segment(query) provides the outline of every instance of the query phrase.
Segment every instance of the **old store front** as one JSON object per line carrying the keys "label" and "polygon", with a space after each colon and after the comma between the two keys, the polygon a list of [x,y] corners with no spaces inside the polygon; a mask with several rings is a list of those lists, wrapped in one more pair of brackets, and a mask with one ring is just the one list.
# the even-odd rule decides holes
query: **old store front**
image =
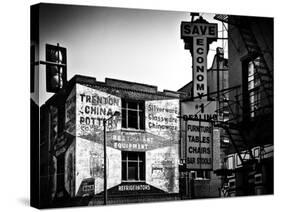
{"label": "old store front", "polygon": [[104,191],[104,136],[103,119],[110,117],[116,111],[120,112],[121,116],[110,119],[106,124],[107,156],[106,164],[107,170],[107,187],[109,199],[127,196],[133,201],[149,201],[146,196],[152,200],[154,195],[161,199],[161,193],[164,198],[170,195],[179,195],[179,172],[178,168],[179,154],[179,98],[175,95],[157,91],[157,87],[145,91],[146,86],[142,84],[142,91],[125,89],[126,83],[122,82],[122,88],[118,89],[118,86],[108,88],[106,83],[102,86],[92,86],[76,83],[68,94],[65,104],[65,133],[70,136],[71,140],[64,155],[65,166],[64,179],[64,187],[70,197],[75,198],[90,195],[97,198],[101,198]]}

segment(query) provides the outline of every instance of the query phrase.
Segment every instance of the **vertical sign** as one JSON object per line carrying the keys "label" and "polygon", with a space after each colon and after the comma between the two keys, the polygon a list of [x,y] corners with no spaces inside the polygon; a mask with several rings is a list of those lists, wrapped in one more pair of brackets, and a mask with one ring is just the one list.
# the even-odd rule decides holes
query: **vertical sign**
{"label": "vertical sign", "polygon": [[199,97],[200,99],[207,100],[207,57],[208,45],[213,41],[217,40],[217,24],[209,23],[201,17],[199,19],[193,22],[181,22],[181,38],[184,40],[186,48],[190,50],[193,57],[193,98]]}
{"label": "vertical sign", "polygon": [[201,98],[203,99],[207,99],[207,48],[207,38],[205,37],[194,37],[193,42],[193,89],[194,97],[201,96],[205,96]]}

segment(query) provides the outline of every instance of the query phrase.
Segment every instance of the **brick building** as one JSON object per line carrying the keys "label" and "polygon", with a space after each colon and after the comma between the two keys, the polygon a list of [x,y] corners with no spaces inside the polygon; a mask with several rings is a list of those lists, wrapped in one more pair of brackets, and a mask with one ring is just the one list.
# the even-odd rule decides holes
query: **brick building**
{"label": "brick building", "polygon": [[[41,184],[42,188],[48,184],[49,192],[42,193],[42,197],[48,195],[50,206],[68,205],[103,204],[104,169],[103,144],[104,140],[103,119],[110,117],[116,111],[120,112],[121,116],[112,118],[106,122],[107,156],[107,178],[108,200],[109,204],[119,203],[170,200],[179,199],[179,172],[178,168],[179,154],[179,113],[180,108],[179,101],[180,96],[177,92],[167,91],[159,92],[156,86],[135,83],[107,78],[104,82],[100,82],[93,78],[82,76],[74,76],[68,83],[66,87],[48,100],[41,108],[41,123],[44,129],[41,135],[41,151],[50,150],[48,156],[42,154],[42,168],[50,171],[41,173],[41,180],[45,174],[49,176],[48,182]],[[50,132],[47,136],[45,132]]]}

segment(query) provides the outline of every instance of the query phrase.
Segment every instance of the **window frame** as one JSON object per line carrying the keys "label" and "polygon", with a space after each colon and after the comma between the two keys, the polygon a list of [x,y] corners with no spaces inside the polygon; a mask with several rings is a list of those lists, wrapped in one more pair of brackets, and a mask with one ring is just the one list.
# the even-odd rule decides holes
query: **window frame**
{"label": "window frame", "polygon": [[[121,126],[122,124],[122,129],[129,130],[145,131],[145,101],[140,101],[128,99],[122,99],[121,102],[121,109],[122,121]],[[132,117],[130,117],[129,112],[136,112],[137,114],[136,120],[137,126],[138,127],[134,127],[130,126],[130,119],[132,119]],[[129,104],[136,104],[136,108],[133,108],[129,107]],[[123,122],[125,117],[125,125]],[[125,110],[125,115],[124,113]]]}
{"label": "window frame", "polygon": [[[146,163],[145,158],[145,152],[124,151],[123,152],[122,150],[121,157],[121,178],[122,182],[145,182],[146,176],[146,172],[145,168]],[[129,163],[132,163],[130,164],[136,163],[137,172],[137,176],[135,179],[129,178]],[[136,154],[134,155],[138,158],[134,159],[129,159],[129,154]],[[126,176],[123,175],[124,172],[124,168],[125,170]],[[140,172],[143,171],[143,173]],[[125,164],[125,167],[124,166]]]}
{"label": "window frame", "polygon": [[[194,178],[196,180],[211,180],[211,171],[209,170],[193,170],[195,171],[191,171],[191,175],[193,179]],[[199,173],[201,172],[202,174],[202,178]]]}
{"label": "window frame", "polygon": [[260,77],[259,79],[258,74],[258,67],[253,63],[258,63],[260,58],[260,55],[256,55],[254,56],[248,56],[242,59],[242,74],[243,96],[243,106],[244,110],[243,115],[244,119],[248,119],[247,120],[256,118],[259,112],[257,111],[262,107],[261,103],[262,97],[261,93],[262,93]]}
{"label": "window frame", "polygon": [[[261,106],[261,82],[259,78],[255,76],[259,75],[258,74],[258,68],[254,66],[260,61],[258,61],[260,57],[256,57],[253,61],[249,61],[248,63],[247,78],[248,85],[247,83],[248,88],[249,98],[250,116],[252,118],[254,118],[256,115],[257,111]],[[250,70],[251,68],[252,70],[252,71]]]}

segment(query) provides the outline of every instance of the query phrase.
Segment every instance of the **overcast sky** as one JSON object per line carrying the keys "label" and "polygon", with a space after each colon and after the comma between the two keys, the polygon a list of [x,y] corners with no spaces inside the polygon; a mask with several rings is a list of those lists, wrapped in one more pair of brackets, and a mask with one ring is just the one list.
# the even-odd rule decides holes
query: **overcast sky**
{"label": "overcast sky", "polygon": [[[158,90],[166,89],[175,91],[191,81],[192,77],[192,59],[189,51],[185,50],[183,40],[180,39],[180,25],[182,21],[190,21],[190,16],[188,12],[127,9],[122,8],[51,5],[45,5],[40,12],[40,60],[45,60],[45,44],[47,43],[56,45],[58,43],[62,46],[67,48],[68,81],[76,74],[94,77],[103,82],[106,77],[158,86]],[[43,104],[52,94],[46,93],[45,76],[45,66],[40,65],[40,98],[39,105]],[[216,46],[223,44],[221,40],[211,45],[208,57],[208,67],[210,66],[214,55]],[[210,22],[216,22],[213,18],[214,14],[201,14],[202,16]],[[223,28],[219,25],[219,31]]]}

